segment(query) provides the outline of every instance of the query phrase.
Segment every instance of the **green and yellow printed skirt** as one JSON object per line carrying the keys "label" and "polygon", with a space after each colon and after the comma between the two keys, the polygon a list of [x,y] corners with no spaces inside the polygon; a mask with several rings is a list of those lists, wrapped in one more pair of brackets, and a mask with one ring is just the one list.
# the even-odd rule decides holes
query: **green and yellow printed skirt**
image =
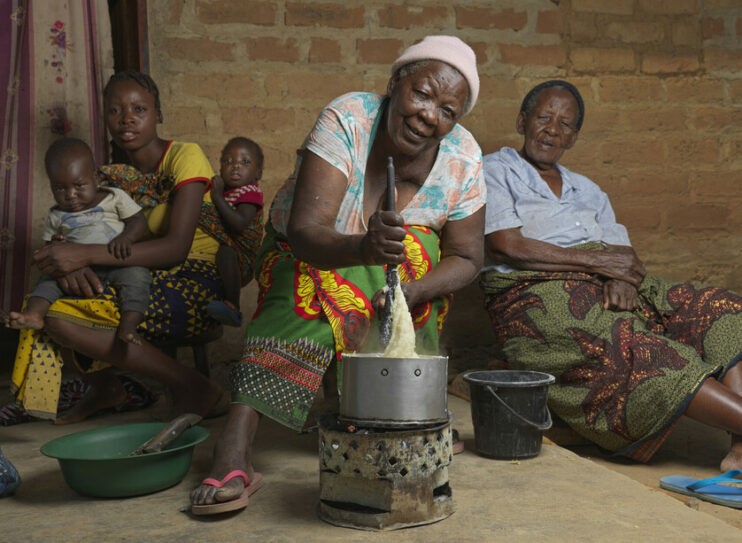
{"label": "green and yellow printed skirt", "polygon": [[540,371],[555,375],[556,383],[550,388],[548,403],[551,409],[578,433],[607,450],[647,462],[662,443],[705,379],[713,377],[719,378],[742,357],[742,296],[720,288],[707,288],[646,276],[639,289],[640,308],[632,312],[604,310],[602,306],[602,281],[595,276],[576,272],[557,272],[515,271],[511,273],[487,272],[482,275],[481,282],[496,338],[511,369]]}
{"label": "green and yellow printed skirt", "polygon": [[[374,293],[385,285],[385,269],[381,266],[352,267],[335,270],[319,270],[295,258],[287,242],[269,224],[266,236],[257,259],[259,295],[256,313],[248,326],[242,360],[234,365],[231,373],[233,401],[249,405],[260,412],[297,431],[314,422],[308,420],[309,411],[322,385],[325,374],[332,363],[339,362],[342,352],[379,352],[378,325],[371,302]],[[401,281],[412,281],[428,273],[439,261],[439,239],[436,233],[428,228],[408,226],[404,242],[406,261],[398,267]],[[438,337],[450,305],[450,296],[423,303],[413,309],[412,315],[416,333],[416,348],[419,353],[438,354]]]}

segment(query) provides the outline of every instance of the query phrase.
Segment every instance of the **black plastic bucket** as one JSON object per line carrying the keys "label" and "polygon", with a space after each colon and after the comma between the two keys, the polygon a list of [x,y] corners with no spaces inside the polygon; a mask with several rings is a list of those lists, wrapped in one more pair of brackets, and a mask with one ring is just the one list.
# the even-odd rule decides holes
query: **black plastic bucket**
{"label": "black plastic bucket", "polygon": [[548,386],[555,381],[554,376],[546,373],[531,371],[497,370],[472,372],[464,377],[470,388],[472,418],[475,436],[475,446],[479,455],[499,459],[519,459],[535,457],[540,453],[543,431],[552,427],[552,419],[547,406]]}

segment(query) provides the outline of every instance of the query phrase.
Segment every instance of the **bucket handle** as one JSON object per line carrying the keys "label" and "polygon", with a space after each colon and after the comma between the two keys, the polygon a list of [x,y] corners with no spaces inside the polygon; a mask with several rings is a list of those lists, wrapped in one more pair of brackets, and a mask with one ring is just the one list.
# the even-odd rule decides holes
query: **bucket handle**
{"label": "bucket handle", "polygon": [[538,424],[525,418],[511,407],[501,398],[495,392],[490,385],[485,386],[492,396],[514,416],[519,420],[534,429],[542,431],[550,429],[552,426],[552,418],[548,406],[545,406],[546,416],[546,421],[540,424]]}

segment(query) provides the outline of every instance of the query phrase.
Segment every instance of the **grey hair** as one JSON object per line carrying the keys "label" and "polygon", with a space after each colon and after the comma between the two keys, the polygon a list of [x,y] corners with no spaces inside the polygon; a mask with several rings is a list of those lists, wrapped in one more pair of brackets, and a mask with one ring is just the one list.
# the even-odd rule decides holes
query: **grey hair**
{"label": "grey hair", "polygon": [[[409,63],[400,67],[395,74],[398,80],[401,80],[412,75],[429,64],[429,63],[435,59],[424,59]],[[463,105],[462,111],[468,111],[471,99],[471,90],[469,87],[468,82],[461,72],[455,67],[443,61],[438,62],[442,62],[451,68],[467,82],[467,96],[464,104]]]}

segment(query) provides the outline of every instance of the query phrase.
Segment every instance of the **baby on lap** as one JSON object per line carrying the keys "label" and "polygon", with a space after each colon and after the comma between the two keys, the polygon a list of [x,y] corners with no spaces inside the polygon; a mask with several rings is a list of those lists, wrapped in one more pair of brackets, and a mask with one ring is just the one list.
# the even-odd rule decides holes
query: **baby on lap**
{"label": "baby on lap", "polygon": [[[45,166],[56,204],[49,212],[42,238],[46,243],[65,242],[107,245],[108,251],[118,259],[125,260],[131,255],[131,244],[149,235],[147,223],[142,210],[126,192],[115,188],[101,187],[92,152],[86,143],[76,138],[64,138],[53,143],[45,154]],[[110,283],[116,290],[119,299],[121,316],[117,334],[119,339],[127,343],[142,344],[136,329],[143,319],[149,302],[151,279],[150,270],[144,266],[93,268],[101,281]],[[56,300],[65,295],[54,277],[42,276],[28,299],[25,309],[20,312],[10,312],[4,319],[7,327],[18,329],[43,329],[45,316],[49,308]]]}

